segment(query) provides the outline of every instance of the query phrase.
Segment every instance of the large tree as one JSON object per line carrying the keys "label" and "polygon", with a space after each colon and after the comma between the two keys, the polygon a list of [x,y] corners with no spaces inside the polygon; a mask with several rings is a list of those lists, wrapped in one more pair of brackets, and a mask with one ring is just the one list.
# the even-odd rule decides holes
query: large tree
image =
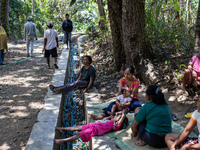
{"label": "large tree", "polygon": [[107,0],[107,3],[109,12],[109,16],[111,31],[113,43],[114,54],[116,67],[116,68],[119,72],[122,67],[124,63],[125,65],[126,60],[124,48],[123,43],[122,26],[122,0],[116,0],[118,1],[112,0]]}
{"label": "large tree", "polygon": [[195,35],[195,43],[194,50],[195,54],[197,52],[199,52],[200,48],[200,0],[199,1],[198,9],[197,16],[196,24]]}
{"label": "large tree", "polygon": [[[151,45],[146,36],[145,25],[145,1],[143,0],[137,1],[139,0],[121,0],[123,1],[108,0],[108,7],[110,19],[110,24],[112,33],[114,52],[115,56],[115,60],[117,64],[117,67],[120,67],[119,63],[120,64],[126,63],[127,65],[132,64],[136,69],[136,76],[142,81],[146,84],[151,84],[157,82],[160,78],[159,72],[151,62],[152,55],[151,52]],[[118,45],[122,46],[119,49]],[[123,56],[125,53],[125,57]]]}
{"label": "large tree", "polygon": [[145,1],[143,0],[137,1],[139,0],[123,0],[122,9],[122,22],[123,36],[123,40],[126,57],[126,64],[132,64],[136,69],[136,73],[144,83],[149,84],[156,82],[158,78],[158,74],[154,66],[150,61],[152,57],[151,50],[151,46],[146,36],[145,23]]}
{"label": "large tree", "polygon": [[32,15],[34,15],[34,8],[35,2],[36,1],[32,0]]}
{"label": "large tree", "polygon": [[5,0],[4,11],[4,27],[7,33],[8,33],[9,17],[9,0]]}
{"label": "large tree", "polygon": [[100,18],[99,23],[99,27],[101,30],[102,31],[107,30],[107,28],[105,24],[106,17],[104,9],[104,6],[102,0],[96,0],[97,6],[98,4],[98,9]]}
{"label": "large tree", "polygon": [[1,22],[1,11],[2,1],[0,0],[0,24]]}

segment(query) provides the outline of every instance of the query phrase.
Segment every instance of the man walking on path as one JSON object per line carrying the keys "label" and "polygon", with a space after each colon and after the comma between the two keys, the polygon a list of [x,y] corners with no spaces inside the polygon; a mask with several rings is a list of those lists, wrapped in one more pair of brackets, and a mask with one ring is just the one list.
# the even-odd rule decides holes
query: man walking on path
{"label": "man walking on path", "polygon": [[51,54],[53,58],[54,56],[55,63],[54,65],[56,69],[58,69],[57,62],[58,53],[57,55],[57,48],[55,47],[59,47],[58,40],[58,35],[57,31],[53,29],[53,24],[50,20],[47,24],[48,29],[44,32],[44,45],[43,52],[45,51],[44,57],[48,58],[47,59],[47,64],[48,64],[47,68],[50,69],[50,54]]}
{"label": "man walking on path", "polygon": [[[33,51],[34,43],[34,39],[35,37],[37,41],[37,33],[35,24],[32,22],[32,16],[30,16],[26,19],[28,19],[28,21],[24,26],[24,34],[26,43],[27,51],[27,57],[31,57],[29,56],[33,57]],[[29,46],[31,43],[31,50],[29,54]]]}
{"label": "man walking on path", "polygon": [[62,25],[62,27],[64,31],[64,44],[67,44],[67,49],[68,47],[68,42],[69,40],[69,45],[71,49],[71,41],[72,43],[71,38],[71,33],[73,29],[73,24],[71,20],[69,18],[69,14],[67,14],[65,15],[66,21],[65,19]]}
{"label": "man walking on path", "polygon": [[4,62],[4,50],[5,48],[7,52],[8,51],[7,42],[7,35],[4,29],[1,25],[1,22],[0,24],[0,65],[6,65],[2,62]]}

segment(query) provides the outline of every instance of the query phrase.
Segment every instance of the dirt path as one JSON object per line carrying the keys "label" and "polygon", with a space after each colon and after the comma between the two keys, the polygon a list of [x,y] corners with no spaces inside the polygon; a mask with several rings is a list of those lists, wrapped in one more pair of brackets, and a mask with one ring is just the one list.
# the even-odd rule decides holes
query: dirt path
{"label": "dirt path", "polygon": [[[43,108],[44,104],[44,98],[51,80],[54,73],[55,68],[53,67],[50,69],[46,69],[46,60],[42,54],[41,56],[41,51],[43,46],[43,42],[40,38],[38,42],[37,40],[34,47],[34,55],[40,55],[40,56],[15,64],[2,68],[0,68],[0,131],[0,150],[5,150],[10,149],[14,150],[25,149],[25,147],[34,124],[38,120],[36,120],[38,112]],[[9,42],[9,53],[5,55],[5,62],[6,64],[15,62],[26,58],[26,48],[25,43],[21,44],[14,45]],[[53,66],[53,59],[51,59],[51,63]],[[58,53],[60,54],[61,50],[59,48]]]}

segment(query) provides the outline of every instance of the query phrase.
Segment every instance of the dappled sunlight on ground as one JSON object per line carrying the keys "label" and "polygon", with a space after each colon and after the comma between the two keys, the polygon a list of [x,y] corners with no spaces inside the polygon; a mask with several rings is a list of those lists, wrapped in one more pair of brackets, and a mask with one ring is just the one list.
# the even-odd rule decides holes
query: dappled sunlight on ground
{"label": "dappled sunlight on ground", "polygon": [[[36,121],[37,123],[37,115],[40,110],[44,107],[44,98],[46,94],[49,85],[53,76],[55,68],[49,69],[46,68],[46,60],[42,54],[43,43],[35,43],[34,55],[39,55],[41,56],[31,58],[25,61],[2,68],[0,68],[0,127],[0,150],[13,149],[25,149],[25,147],[33,126]],[[5,63],[7,64],[22,60],[27,58],[25,43],[15,45],[9,44],[10,51],[5,55]],[[54,63],[54,59],[50,58],[52,66]],[[60,53],[61,51],[57,52]]]}
{"label": "dappled sunlight on ground", "polygon": [[0,149],[3,150],[7,150],[11,148],[5,141],[2,145],[1,147],[0,145]]}

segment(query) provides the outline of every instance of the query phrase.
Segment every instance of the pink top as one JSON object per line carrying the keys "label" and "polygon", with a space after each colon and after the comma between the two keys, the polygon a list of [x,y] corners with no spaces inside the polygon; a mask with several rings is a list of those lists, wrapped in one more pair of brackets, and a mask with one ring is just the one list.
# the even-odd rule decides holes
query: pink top
{"label": "pink top", "polygon": [[[141,86],[139,80],[138,81],[135,77],[130,87],[129,88],[126,82],[126,78],[124,77],[119,80],[119,81],[122,85],[123,86],[128,87],[132,93],[132,90],[136,87],[140,87]],[[138,89],[137,92],[135,94],[133,98],[137,99],[138,101]]]}
{"label": "pink top", "polygon": [[193,63],[193,70],[199,73],[200,73],[200,61],[198,55],[194,55],[196,56],[193,56],[191,60],[189,61]]}
{"label": "pink top", "polygon": [[[115,121],[113,120],[102,120],[102,121],[94,123],[95,124],[91,124],[97,128],[99,136],[100,135],[102,135],[106,133],[113,129],[114,130],[115,131],[119,129],[121,125],[120,123],[118,126],[118,123],[115,127],[114,126]],[[114,128],[114,129],[112,128],[114,127]]]}

